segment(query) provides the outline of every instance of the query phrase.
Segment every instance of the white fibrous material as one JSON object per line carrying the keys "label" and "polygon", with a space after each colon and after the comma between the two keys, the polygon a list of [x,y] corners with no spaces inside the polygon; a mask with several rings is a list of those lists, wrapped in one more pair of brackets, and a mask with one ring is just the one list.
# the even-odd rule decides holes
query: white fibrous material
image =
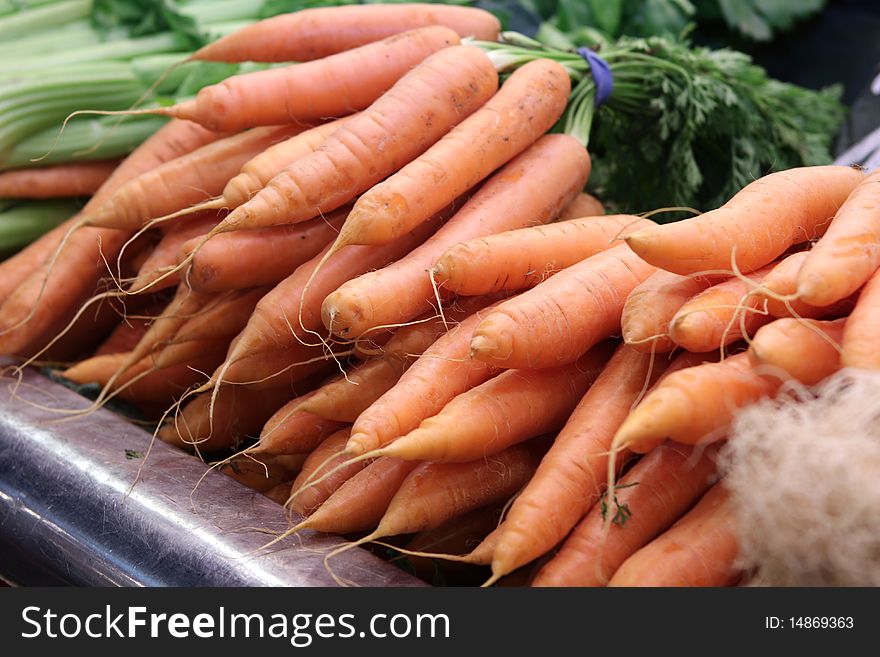
{"label": "white fibrous material", "polygon": [[741,410],[736,417],[721,459],[737,516],[740,545],[740,566],[755,574],[753,583],[772,586],[880,586],[880,373],[847,369],[832,376],[815,389],[791,391]]}

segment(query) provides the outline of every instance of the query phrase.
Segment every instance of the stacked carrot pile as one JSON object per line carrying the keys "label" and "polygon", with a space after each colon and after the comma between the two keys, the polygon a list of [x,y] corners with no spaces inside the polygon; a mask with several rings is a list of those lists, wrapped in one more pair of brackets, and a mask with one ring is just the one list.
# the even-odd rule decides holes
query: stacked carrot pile
{"label": "stacked carrot pile", "polygon": [[[491,582],[519,571],[537,585],[728,585],[737,583],[735,527],[715,465],[716,448],[736,408],[770,394],[791,379],[813,384],[844,365],[873,367],[879,283],[869,281],[880,263],[880,177],[833,165],[795,169],[759,178],[718,210],[666,226],[635,215],[605,215],[598,201],[582,192],[592,166],[584,144],[569,135],[548,133],[566,109],[571,86],[568,70],[551,59],[532,59],[499,81],[496,65],[483,48],[459,43],[462,35],[496,39],[499,23],[483,11],[458,7],[382,7],[357,6],[336,10],[311,10],[258,23],[209,47],[252,59],[244,44],[301,49],[282,58],[312,62],[229,79],[162,113],[175,117],[117,168],[78,215],[0,267],[0,352],[44,360],[78,359],[63,375],[77,384],[99,384],[101,392],[86,412],[118,397],[159,422],[160,439],[212,458],[225,456],[224,469],[306,517],[296,528],[357,535],[361,544],[398,536],[395,549],[416,559],[438,552],[459,552],[454,561],[491,567]],[[313,52],[305,39],[289,43],[299,21],[320,20],[333,11],[333,25]],[[79,358],[89,338],[110,334],[85,360]],[[104,292],[90,297],[109,269],[112,279]]]}

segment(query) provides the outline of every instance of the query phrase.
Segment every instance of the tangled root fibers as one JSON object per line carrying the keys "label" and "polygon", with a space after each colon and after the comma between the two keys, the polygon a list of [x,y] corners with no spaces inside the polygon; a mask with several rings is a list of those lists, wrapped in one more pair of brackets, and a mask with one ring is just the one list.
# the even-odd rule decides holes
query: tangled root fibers
{"label": "tangled root fibers", "polygon": [[880,586],[880,373],[844,369],[812,390],[798,389],[743,409],[736,418],[721,459],[737,516],[740,545],[740,566],[755,574],[753,583],[774,586]]}

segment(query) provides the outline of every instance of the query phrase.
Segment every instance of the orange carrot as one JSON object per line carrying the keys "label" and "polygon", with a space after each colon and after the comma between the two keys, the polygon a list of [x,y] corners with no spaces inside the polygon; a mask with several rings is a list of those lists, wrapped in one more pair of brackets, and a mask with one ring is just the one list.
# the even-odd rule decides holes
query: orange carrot
{"label": "orange carrot", "polygon": [[199,49],[190,59],[225,62],[257,61],[262,62],[312,61],[382,39],[404,31],[434,25],[441,25],[453,29],[462,37],[470,36],[480,40],[496,41],[501,25],[496,17],[481,9],[433,4],[404,3],[381,5],[356,5],[337,7],[315,7],[273,17],[254,23],[221,38]]}
{"label": "orange carrot", "polygon": [[[4,288],[11,282],[15,284],[0,308],[0,353],[14,354],[35,335],[42,333],[56,318],[61,317],[70,309],[78,307],[87,295],[92,294],[99,279],[106,270],[104,258],[114,259],[129,235],[121,231],[88,228],[73,232],[57,259],[53,257],[64,239],[84,216],[104,202],[125,182],[161,164],[217,139],[218,135],[185,121],[172,121],[149,138],[124,161],[78,215],[59,227],[14,258],[0,265],[0,280]],[[39,266],[24,273],[21,263],[39,261]]]}
{"label": "orange carrot", "polygon": [[448,249],[438,260],[432,271],[437,287],[463,295],[487,294],[495,291],[531,288],[559,271],[611,247],[626,233],[654,224],[649,220],[631,215],[612,215],[569,220],[549,225],[508,231],[462,242]]}
{"label": "orange carrot", "polygon": [[303,265],[260,300],[240,338],[228,356],[232,363],[247,354],[274,349],[282,349],[304,340],[315,342],[317,337],[308,333],[321,329],[320,306],[326,296],[346,281],[366,271],[383,266],[407,253],[427,238],[445,218],[442,214],[433,221],[425,224],[412,233],[382,247],[362,246],[351,246],[337,253],[324,263],[320,273],[306,290],[306,285],[319,263],[330,247]]}
{"label": "orange carrot", "polygon": [[[604,586],[624,561],[681,517],[710,488],[716,469],[715,460],[716,450],[709,448],[698,453],[689,446],[665,443],[639,461],[619,482],[613,502],[603,498],[602,504],[594,506],[572,532],[558,552],[539,572],[532,585],[541,587],[554,586]],[[612,522],[606,532],[606,513],[612,513],[617,520]]]}
{"label": "orange carrot", "polygon": [[202,88],[194,98],[169,107],[139,110],[135,114],[156,114],[191,120],[215,131],[239,131],[249,127],[286,124],[308,124],[353,113],[369,106],[415,66],[437,51],[461,42],[456,32],[441,26],[429,26],[402,33],[315,61],[232,76],[217,84]]}
{"label": "orange carrot", "polygon": [[353,423],[359,415],[396,384],[409,363],[408,359],[399,359],[388,355],[366,361],[345,374],[341,375],[319,388],[309,400],[303,403],[300,409],[331,420]]}
{"label": "orange carrot", "polygon": [[608,465],[608,454],[612,438],[650,381],[663,372],[665,362],[622,345],[580,401],[539,466],[533,478],[511,506],[505,518],[504,529],[494,550],[492,565],[493,575],[503,576],[545,554],[561,541],[594,504],[600,495]]}
{"label": "orange carrot", "polygon": [[133,349],[147,331],[151,320],[149,316],[151,312],[162,312],[157,306],[152,306],[138,318],[129,318],[119,323],[113,331],[95,352],[95,356],[124,353]]}
{"label": "orange carrot", "polygon": [[[344,449],[351,429],[345,428],[333,434],[322,442],[307,458],[301,471],[293,483],[292,489],[296,490],[308,479],[314,475],[320,475],[346,460]],[[329,478],[324,478],[315,485],[307,488],[300,494],[291,500],[290,507],[295,512],[308,517],[318,508],[344,483],[366,466],[366,462],[357,462],[336,470]]]}
{"label": "orange carrot", "polygon": [[309,528],[317,531],[340,534],[372,530],[377,527],[392,500],[408,476],[420,465],[419,463],[390,458],[379,458],[371,463],[344,483],[313,513],[298,528]]}
{"label": "orange carrot", "polygon": [[83,225],[134,230],[143,226],[150,220],[172,213],[219,194],[246,162],[273,144],[286,139],[302,131],[305,127],[288,125],[257,128],[222,138],[159,166],[131,180],[114,193],[106,202],[85,216]]}
{"label": "orange carrot", "polygon": [[621,319],[621,325],[624,341],[637,351],[661,353],[672,351],[676,345],[669,337],[669,326],[674,316],[689,299],[723,279],[709,276],[683,276],[662,270],[658,270],[633,289],[625,302]]}
{"label": "orange carrot", "polygon": [[759,329],[750,343],[748,352],[751,365],[756,370],[777,377],[790,377],[806,385],[815,385],[841,367],[840,344],[844,335],[845,318],[832,321],[806,320],[783,317]]}
{"label": "orange carrot", "polygon": [[474,328],[492,307],[486,310],[477,311],[430,346],[401,377],[398,383],[361,414],[354,423],[351,438],[346,448],[351,455],[359,455],[383,446],[417,428],[422,421],[439,413],[445,405],[458,395],[488,380],[497,372],[496,368],[468,358],[470,338]]}
{"label": "orange carrot", "polygon": [[93,195],[110,176],[120,162],[113,160],[109,161],[81,162],[55,165],[48,167],[7,171],[0,174],[0,198],[47,198]]}
{"label": "orange carrot", "polygon": [[[255,457],[248,456],[233,459],[219,468],[220,472],[231,477],[240,483],[258,492],[266,493],[278,485],[283,485],[286,481],[286,487],[289,491],[291,481],[297,471],[291,468],[289,462],[279,461],[277,457],[269,457],[265,456]],[[286,501],[286,494],[280,502]]]}
{"label": "orange carrot", "polygon": [[297,344],[284,349],[259,352],[238,360],[225,371],[224,381],[233,384],[245,385],[254,390],[278,387],[282,385],[293,386],[308,379],[317,374],[326,372],[327,374],[338,371],[338,367],[332,358],[324,352],[320,346],[309,346]]}
{"label": "orange carrot", "polygon": [[[473,46],[456,46],[443,49],[427,58],[405,75],[365,111],[344,124],[313,153],[301,158],[271,180],[263,190],[246,203],[235,209],[218,228],[218,232],[300,222],[340,207],[419,156],[453,127],[481,107],[497,89],[498,81],[494,66],[483,51]],[[362,77],[366,63],[359,60],[354,68]],[[450,32],[444,28],[425,28],[449,36]]]}
{"label": "orange carrot", "polygon": [[579,218],[605,215],[605,209],[601,202],[595,197],[585,192],[581,192],[561,211],[558,220],[563,221]]}
{"label": "orange carrot", "polygon": [[202,245],[202,237],[197,238],[184,245],[181,252],[185,255],[197,251],[190,266],[188,280],[194,289],[204,292],[215,292],[241,289],[278,283],[293,273],[300,265],[316,256],[335,236],[345,219],[349,206],[344,207],[302,224],[249,230],[217,235]]}
{"label": "orange carrot", "polygon": [[713,270],[731,270],[734,260],[740,271],[749,272],[764,266],[780,256],[792,245],[816,238],[824,232],[830,220],[852,191],[864,178],[864,174],[852,168],[839,166],[817,166],[792,169],[769,174],[747,185],[722,207],[690,219],[662,225],[629,235],[626,241],[638,255],[651,264],[665,270],[684,275]]}
{"label": "orange carrot", "polygon": [[728,586],[736,583],[740,576],[734,565],[738,550],[734,517],[727,490],[719,483],[712,487],[702,498],[693,509],[680,519],[668,530],[631,556],[621,565],[609,582],[609,586],[644,586],[653,587],[676,586]]}
{"label": "orange carrot", "polygon": [[209,338],[226,337],[231,338],[239,333],[245,326],[258,301],[269,291],[269,287],[260,287],[251,289],[234,292],[218,300],[208,308],[187,320],[175,333],[171,340],[171,344]]}
{"label": "orange carrot", "polygon": [[176,265],[178,260],[178,254],[185,243],[193,238],[197,239],[201,236],[206,234],[220,221],[215,212],[199,216],[194,217],[186,222],[174,227],[165,234],[139,269],[137,278],[129,285],[131,290],[140,290],[149,288],[150,292],[156,292],[180,284],[180,275],[166,277],[159,281],[160,277],[169,269]]}
{"label": "orange carrot", "polygon": [[296,410],[315,393],[311,392],[295,398],[284,405],[266,421],[257,444],[253,449],[253,453],[282,454],[291,454],[311,452],[315,448],[326,438],[343,427],[344,423],[328,420],[308,412]]}
{"label": "orange carrot", "polygon": [[256,435],[269,417],[282,406],[292,393],[288,387],[257,391],[238,386],[226,386],[219,390],[214,408],[213,423],[208,414],[212,396],[201,394],[184,405],[178,417],[170,417],[159,431],[158,437],[164,441],[176,446],[187,449],[194,447],[203,452],[212,452],[235,447],[248,436]]}
{"label": "orange carrot", "polygon": [[332,326],[335,334],[347,337],[356,337],[377,326],[385,326],[405,322],[430,308],[435,296],[427,272],[446,249],[458,242],[508,229],[545,223],[553,219],[563,206],[585,185],[590,169],[590,157],[578,141],[564,135],[546,135],[492,176],[457,213],[424,244],[399,261],[381,270],[365,274],[345,284],[326,298],[321,309],[325,326]]}
{"label": "orange carrot", "polygon": [[[770,294],[761,294],[761,290],[757,291],[772,317],[790,317],[794,312],[797,316],[815,318],[821,313],[821,309],[811,306],[796,298],[797,276],[800,269],[808,254],[805,250],[787,256],[778,262],[774,268],[765,276],[762,282],[762,288],[767,290]],[[786,302],[778,298],[780,296],[792,297]]]}
{"label": "orange carrot", "polygon": [[729,423],[736,409],[774,392],[780,381],[764,379],[752,369],[747,353],[740,353],[719,363],[709,363],[681,370],[668,375],[651,390],[620,427],[611,446],[616,449],[627,449],[639,453],[646,453],[668,438],[687,444],[717,440],[722,437],[720,433]]}
{"label": "orange carrot", "polygon": [[508,371],[455,397],[438,414],[423,421],[417,428],[378,450],[374,454],[413,460],[444,462],[467,462],[495,454],[512,445],[534,437],[556,431],[560,428],[605,365],[611,350],[611,344],[601,344],[573,364],[540,370],[518,370]]}
{"label": "orange carrot", "polygon": [[424,463],[417,466],[406,478],[393,498],[375,531],[367,537],[360,539],[359,544],[376,538],[416,532],[438,527],[450,520],[474,509],[507,500],[528,481],[538,463],[543,443],[531,441],[508,449],[491,457],[465,463]]}
{"label": "orange carrot", "polygon": [[843,335],[841,360],[844,366],[868,369],[880,369],[880,352],[877,348],[878,342],[878,327],[880,327],[880,273],[875,272],[863,289],[849,318]]}
{"label": "orange carrot", "polygon": [[598,342],[618,332],[624,303],[631,291],[654,271],[654,267],[645,263],[623,244],[591,257],[564,270],[534,288],[499,306],[475,329],[470,351],[476,359],[504,368],[519,368],[552,367],[571,362]]}
{"label": "orange carrot", "polygon": [[689,351],[696,352],[712,351],[742,338],[744,333],[750,335],[769,320],[769,316],[763,311],[761,300],[753,293],[766,275],[774,268],[775,263],[753,272],[746,277],[750,282],[739,278],[731,278],[714,285],[700,292],[683,304],[673,317],[669,325],[669,337],[676,344]]}
{"label": "orange carrot", "polygon": [[797,291],[799,299],[813,306],[827,306],[843,299],[857,291],[880,266],[880,170],[865,178],[852,192],[840,208],[823,236],[813,247],[806,258],[798,274]]}
{"label": "orange carrot", "polygon": [[565,109],[570,90],[569,75],[561,65],[552,60],[540,59],[525,64],[512,73],[498,92],[478,111],[464,120],[422,155],[361,196],[355,204],[340,234],[337,244],[382,244],[408,232],[440,210],[532,144],[555,123]]}

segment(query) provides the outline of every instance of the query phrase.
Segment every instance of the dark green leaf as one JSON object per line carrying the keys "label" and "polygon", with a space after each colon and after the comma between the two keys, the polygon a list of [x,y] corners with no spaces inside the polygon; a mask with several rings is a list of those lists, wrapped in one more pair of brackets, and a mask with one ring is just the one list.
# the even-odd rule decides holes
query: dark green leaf
{"label": "dark green leaf", "polygon": [[206,35],[193,18],[181,12],[175,0],[94,0],[91,18],[92,24],[100,30],[105,31],[121,28],[126,28],[132,37],[144,36],[169,31],[182,36],[194,50],[202,46],[207,42]]}

